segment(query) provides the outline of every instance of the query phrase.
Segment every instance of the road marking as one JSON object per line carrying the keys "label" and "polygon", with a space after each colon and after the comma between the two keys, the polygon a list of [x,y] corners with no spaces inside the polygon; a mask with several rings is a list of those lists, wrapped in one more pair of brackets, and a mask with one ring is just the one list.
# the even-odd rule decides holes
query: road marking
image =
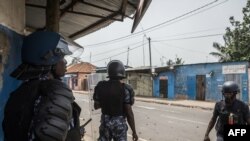
{"label": "road marking", "polygon": [[137,107],[146,109],[151,110],[156,109],[153,107],[141,106],[135,106]]}
{"label": "road marking", "polygon": [[141,113],[147,115],[148,115],[148,113],[137,110],[135,110],[133,109],[134,112]]}
{"label": "road marking", "polygon": [[[146,139],[138,138],[138,140],[143,141],[148,141]],[[128,134],[127,135],[127,136],[132,137],[132,135]]]}
{"label": "road marking", "polygon": [[156,110],[167,112],[178,113],[182,113],[180,112],[171,110],[167,110],[157,109]]}
{"label": "road marking", "polygon": [[177,120],[188,122],[193,123],[197,123],[203,125],[208,125],[208,123],[196,121],[184,119],[171,116],[161,115],[163,117]]}
{"label": "road marking", "polygon": [[166,110],[158,109],[154,107],[140,106],[135,106],[137,107],[146,109],[151,110],[155,110],[153,109],[160,111],[169,112],[176,113],[180,113],[182,112],[178,112],[173,110]]}

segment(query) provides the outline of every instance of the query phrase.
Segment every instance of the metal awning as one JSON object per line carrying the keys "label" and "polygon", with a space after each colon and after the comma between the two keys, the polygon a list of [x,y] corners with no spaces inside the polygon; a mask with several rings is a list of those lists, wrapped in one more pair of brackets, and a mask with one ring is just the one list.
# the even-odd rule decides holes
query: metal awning
{"label": "metal awning", "polygon": [[[81,37],[91,33],[109,25],[110,24],[115,21],[123,21],[123,19],[127,17],[132,19],[134,16],[138,5],[140,0],[60,0],[60,13],[59,28],[59,32],[65,37],[74,40]],[[32,32],[37,30],[41,30],[45,29],[46,23],[46,0],[26,0],[26,31]]]}

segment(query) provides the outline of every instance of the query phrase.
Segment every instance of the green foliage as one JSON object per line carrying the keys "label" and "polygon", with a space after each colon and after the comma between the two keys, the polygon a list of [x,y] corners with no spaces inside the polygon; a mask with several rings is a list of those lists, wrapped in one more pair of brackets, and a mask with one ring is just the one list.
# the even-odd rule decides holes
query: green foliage
{"label": "green foliage", "polygon": [[232,26],[231,28],[229,27],[226,28],[226,32],[223,37],[225,43],[226,44],[222,45],[218,43],[213,43],[213,47],[218,51],[216,52],[212,52],[209,54],[219,58],[220,63],[221,62],[234,61],[250,61],[250,0],[248,0],[247,3],[246,7],[244,7],[242,11],[243,15],[243,21],[241,22],[234,19],[234,17],[230,17],[229,20]]}
{"label": "green foliage", "polygon": [[180,65],[184,64],[184,61],[182,60],[183,59],[176,56],[175,60],[174,61],[170,59],[166,62],[167,66]]}

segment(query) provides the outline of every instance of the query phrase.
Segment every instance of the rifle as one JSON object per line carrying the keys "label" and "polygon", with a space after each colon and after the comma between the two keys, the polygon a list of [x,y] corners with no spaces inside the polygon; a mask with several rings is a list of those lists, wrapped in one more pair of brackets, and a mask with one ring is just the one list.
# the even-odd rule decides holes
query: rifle
{"label": "rifle", "polygon": [[83,138],[86,131],[85,130],[85,126],[93,119],[91,118],[88,120],[87,120],[84,124],[79,127],[80,129],[80,133],[82,138]]}

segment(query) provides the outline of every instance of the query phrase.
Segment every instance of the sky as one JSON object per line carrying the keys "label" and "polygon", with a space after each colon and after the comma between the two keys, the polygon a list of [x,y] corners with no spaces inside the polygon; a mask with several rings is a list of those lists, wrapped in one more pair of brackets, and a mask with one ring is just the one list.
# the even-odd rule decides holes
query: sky
{"label": "sky", "polygon": [[[217,42],[223,45],[224,44],[223,37],[226,27],[230,27],[229,17],[234,16],[236,20],[242,21],[242,8],[246,6],[247,0],[167,0],[152,0],[150,5],[139,25],[137,27],[134,33],[131,33],[133,22],[134,21],[128,18],[121,22],[117,21],[108,26],[100,30],[75,40],[79,44],[84,47],[84,50],[81,49],[75,50],[73,56],[81,58],[81,61],[89,62],[98,67],[105,67],[110,60],[121,60],[126,65],[134,67],[149,66],[150,64],[149,45],[148,38],[151,38],[151,52],[152,66],[166,66],[166,61],[170,59],[173,60],[177,57],[182,59],[185,64],[191,64],[211,62],[217,62],[218,59],[208,53],[216,51],[212,46],[213,42]],[[118,40],[113,39],[123,38]]]}

